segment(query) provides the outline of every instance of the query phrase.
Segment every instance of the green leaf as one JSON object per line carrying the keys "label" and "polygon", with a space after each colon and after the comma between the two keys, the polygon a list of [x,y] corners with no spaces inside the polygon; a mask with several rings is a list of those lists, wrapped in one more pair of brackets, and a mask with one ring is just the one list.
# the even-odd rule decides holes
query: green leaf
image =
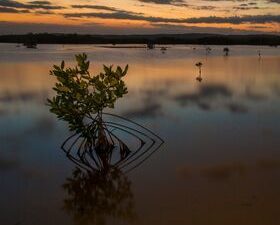
{"label": "green leaf", "polygon": [[110,74],[111,72],[109,68],[107,66],[103,65],[103,68],[106,74]]}
{"label": "green leaf", "polygon": [[56,89],[60,90],[58,91],[67,92],[71,90],[69,88],[64,86],[61,86]]}
{"label": "green leaf", "polygon": [[63,70],[65,66],[65,64],[64,59],[61,63],[61,69]]}
{"label": "green leaf", "polygon": [[123,72],[123,75],[124,77],[127,73],[128,69],[128,65],[127,64]]}

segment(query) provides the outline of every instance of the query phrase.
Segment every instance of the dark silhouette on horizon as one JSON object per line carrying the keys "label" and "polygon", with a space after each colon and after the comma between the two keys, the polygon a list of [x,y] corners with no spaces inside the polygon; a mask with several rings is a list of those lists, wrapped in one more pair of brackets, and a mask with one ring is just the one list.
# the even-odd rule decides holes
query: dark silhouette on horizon
{"label": "dark silhouette on horizon", "polygon": [[268,45],[273,47],[277,47],[280,43],[280,36],[278,35],[263,34],[239,35],[208,34],[206,33],[172,34],[168,34],[126,35],[102,35],[80,34],[72,33],[74,34],[52,33],[28,33],[30,34],[12,35],[0,35],[0,43],[25,43],[27,39],[31,37],[35,40],[37,44],[114,44],[112,45],[121,44],[157,44],[190,44],[213,45]]}

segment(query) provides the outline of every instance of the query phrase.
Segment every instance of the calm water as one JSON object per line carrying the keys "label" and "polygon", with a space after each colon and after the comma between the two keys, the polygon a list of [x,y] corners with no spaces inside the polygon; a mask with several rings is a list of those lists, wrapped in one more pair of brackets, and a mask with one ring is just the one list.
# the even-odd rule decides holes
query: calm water
{"label": "calm water", "polygon": [[[230,57],[223,57],[222,46],[212,46],[212,53],[206,56],[204,46],[170,46],[164,55],[159,49],[148,51],[144,49],[108,48],[90,45],[39,45],[37,49],[16,48],[15,44],[1,44],[0,64],[0,220],[2,225],[99,224],[147,224],[179,225],[183,224],[198,225],[280,225],[279,205],[280,197],[280,117],[280,48],[238,46],[230,47]],[[60,149],[60,145],[69,134],[66,123],[57,120],[55,116],[49,113],[45,100],[54,94],[51,89],[55,81],[49,74],[52,64],[58,64],[64,59],[69,66],[74,64],[73,55],[82,52],[88,53],[91,64],[91,72],[96,73],[102,69],[102,64],[129,65],[129,72],[125,79],[130,93],[119,101],[114,112],[140,123],[154,131],[165,140],[165,144],[139,168],[124,176],[128,185],[126,190],[129,200],[128,210],[133,214],[133,219],[122,216],[114,216],[114,209],[107,210],[103,203],[94,208],[103,219],[99,220],[92,215],[85,215],[82,219],[75,209],[67,207],[68,194],[64,186],[73,175],[74,166]],[[198,61],[202,62],[202,82],[197,82],[198,69],[194,66]],[[261,50],[262,58],[258,58],[258,50]],[[122,197],[116,201],[122,205]]]}

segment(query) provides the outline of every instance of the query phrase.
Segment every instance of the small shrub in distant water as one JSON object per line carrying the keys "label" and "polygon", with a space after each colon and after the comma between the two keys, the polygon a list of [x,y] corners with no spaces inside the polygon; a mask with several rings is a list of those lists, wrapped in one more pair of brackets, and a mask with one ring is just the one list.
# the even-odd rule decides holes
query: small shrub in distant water
{"label": "small shrub in distant water", "polygon": [[229,55],[229,50],[230,52],[229,48],[225,47],[223,50],[223,51],[226,57],[227,56]]}
{"label": "small shrub in distant water", "polygon": [[201,70],[203,65],[202,62],[198,62],[194,65],[199,69],[199,75],[201,75]]}
{"label": "small shrub in distant water", "polygon": [[203,65],[202,62],[198,62],[194,65],[199,69],[199,74],[197,78],[195,79],[200,82],[202,81],[201,73],[201,70]]}

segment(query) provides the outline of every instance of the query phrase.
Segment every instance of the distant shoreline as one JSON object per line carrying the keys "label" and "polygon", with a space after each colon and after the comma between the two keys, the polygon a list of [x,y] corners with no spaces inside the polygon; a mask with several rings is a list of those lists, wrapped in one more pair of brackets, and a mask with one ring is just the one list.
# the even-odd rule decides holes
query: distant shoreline
{"label": "distant shoreline", "polygon": [[164,34],[142,35],[93,35],[71,34],[59,34],[41,33],[36,34],[10,35],[0,35],[0,43],[26,43],[30,42],[38,44],[113,44],[111,45],[120,44],[167,44],[179,44],[208,45],[258,45],[256,46],[264,45],[273,46],[277,47],[280,43],[280,36],[278,35],[261,34],[257,35],[230,35],[193,33],[189,34]]}

